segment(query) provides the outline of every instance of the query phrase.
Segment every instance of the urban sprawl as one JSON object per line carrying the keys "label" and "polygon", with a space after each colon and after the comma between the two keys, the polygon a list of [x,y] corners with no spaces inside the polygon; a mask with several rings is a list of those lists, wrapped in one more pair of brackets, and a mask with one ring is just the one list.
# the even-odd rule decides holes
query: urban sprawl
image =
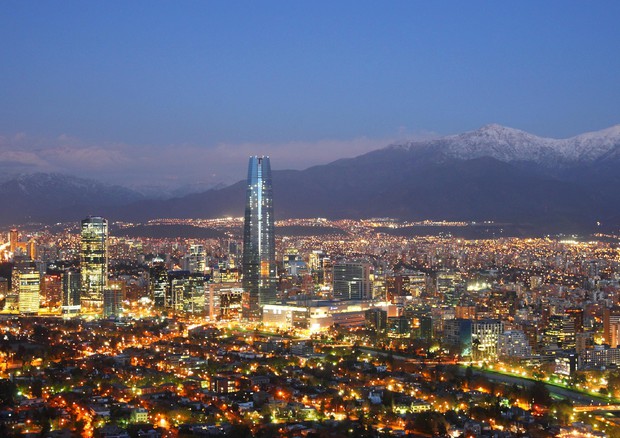
{"label": "urban sprawl", "polygon": [[[428,226],[450,228],[469,225],[461,222],[426,222],[413,224],[387,218],[361,220],[293,219],[274,222],[268,157],[251,158],[245,218],[161,219],[142,224],[113,222],[99,216],[53,226],[29,224],[10,229],[0,237],[0,436],[88,437],[251,436],[263,437],[428,436],[475,437],[620,436],[620,284],[619,236],[463,239],[445,233],[435,236],[404,236],[394,230]],[[216,238],[127,237],[134,228],[158,230],[181,226],[211,231]]]}

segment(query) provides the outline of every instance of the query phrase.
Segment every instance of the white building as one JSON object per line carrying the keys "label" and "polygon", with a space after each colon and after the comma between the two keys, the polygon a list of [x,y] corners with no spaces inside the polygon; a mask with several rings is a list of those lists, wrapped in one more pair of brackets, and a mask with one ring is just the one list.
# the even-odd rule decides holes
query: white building
{"label": "white building", "polygon": [[342,327],[362,327],[365,323],[365,311],[374,307],[380,307],[386,311],[387,304],[373,301],[356,301],[352,300],[332,301],[320,301],[313,301],[305,306],[277,305],[264,305],[263,310],[263,324],[270,326],[278,326],[286,329],[291,328],[307,329],[312,332],[316,332],[327,329],[335,324]]}
{"label": "white building", "polygon": [[498,356],[497,351],[499,337],[503,332],[503,323],[498,320],[480,320],[471,322],[472,353],[474,360],[496,360]]}
{"label": "white building", "polygon": [[148,412],[146,409],[142,408],[136,408],[131,411],[131,415],[130,420],[133,423],[149,423]]}
{"label": "white building", "polygon": [[501,358],[515,358],[519,359],[531,356],[531,352],[532,350],[526,335],[522,330],[509,330],[498,336],[498,356]]}
{"label": "white building", "polygon": [[608,367],[613,364],[617,366],[620,365],[620,348],[607,348],[603,345],[595,345],[593,349],[588,349],[582,352],[579,358],[579,369],[600,369],[603,367]]}

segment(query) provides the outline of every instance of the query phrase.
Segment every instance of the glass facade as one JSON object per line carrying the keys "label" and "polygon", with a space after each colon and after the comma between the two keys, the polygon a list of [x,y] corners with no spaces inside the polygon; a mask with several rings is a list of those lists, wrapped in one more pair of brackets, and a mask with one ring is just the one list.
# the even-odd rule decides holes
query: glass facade
{"label": "glass facade", "polygon": [[74,270],[68,270],[63,273],[62,280],[62,311],[64,314],[77,313],[80,309],[80,290],[81,284],[79,271]]}
{"label": "glass facade", "polygon": [[246,297],[244,301],[243,316],[251,320],[260,320],[262,307],[267,304],[274,304],[276,300],[276,270],[274,226],[271,171],[269,157],[260,157],[254,156],[249,159],[248,178],[244,227],[243,266],[243,287]]}
{"label": "glass facade", "polygon": [[80,255],[81,277],[81,311],[88,313],[101,313],[103,309],[103,292],[107,285],[108,267],[108,225],[107,220],[100,217],[88,217],[81,222],[81,248]]}
{"label": "glass facade", "polygon": [[166,300],[170,298],[169,287],[169,277],[167,269],[163,263],[158,263],[151,267],[149,272],[150,276],[150,281],[149,281],[151,297],[154,303],[155,307],[159,308],[170,307],[170,302]]}
{"label": "glass facade", "polygon": [[346,300],[367,300],[372,298],[372,285],[370,279],[370,264],[364,262],[347,261],[333,264],[333,294],[334,298]]}
{"label": "glass facade", "polygon": [[22,264],[18,264],[15,270],[16,278],[13,280],[17,286],[18,290],[19,304],[18,302],[20,314],[30,315],[34,315],[38,314],[40,305],[40,274],[34,264],[26,262]]}

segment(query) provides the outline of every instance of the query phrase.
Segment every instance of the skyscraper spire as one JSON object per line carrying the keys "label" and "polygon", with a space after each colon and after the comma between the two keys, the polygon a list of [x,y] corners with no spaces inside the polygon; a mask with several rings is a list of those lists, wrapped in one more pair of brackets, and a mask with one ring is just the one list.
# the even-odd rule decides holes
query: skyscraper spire
{"label": "skyscraper spire", "polygon": [[261,319],[262,305],[276,303],[276,272],[274,226],[271,173],[269,157],[252,156],[249,160],[244,229],[243,266],[243,286],[246,298],[244,302],[243,314],[244,318],[257,321]]}

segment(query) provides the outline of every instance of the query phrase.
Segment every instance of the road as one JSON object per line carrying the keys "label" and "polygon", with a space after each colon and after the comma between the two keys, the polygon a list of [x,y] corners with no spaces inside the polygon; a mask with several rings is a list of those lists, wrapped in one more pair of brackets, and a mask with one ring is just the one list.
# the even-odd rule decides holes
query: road
{"label": "road", "polygon": [[[602,405],[609,404],[610,401],[604,397],[599,397],[551,384],[546,383],[546,386],[551,394],[565,398],[570,400],[577,404],[588,405]],[[514,376],[486,370],[474,369],[473,370],[474,375],[482,375],[492,381],[509,384],[514,384],[522,386],[531,385],[535,380],[528,378]],[[459,368],[463,374],[464,374],[467,367],[462,364]]]}
{"label": "road", "polygon": [[365,353],[377,356],[386,357],[391,356],[393,359],[405,361],[409,363],[418,364],[423,364],[428,366],[435,365],[451,365],[457,363],[453,360],[436,360],[413,358],[410,355],[402,354],[388,350],[380,350],[375,348],[363,346],[357,346],[355,348]]}

